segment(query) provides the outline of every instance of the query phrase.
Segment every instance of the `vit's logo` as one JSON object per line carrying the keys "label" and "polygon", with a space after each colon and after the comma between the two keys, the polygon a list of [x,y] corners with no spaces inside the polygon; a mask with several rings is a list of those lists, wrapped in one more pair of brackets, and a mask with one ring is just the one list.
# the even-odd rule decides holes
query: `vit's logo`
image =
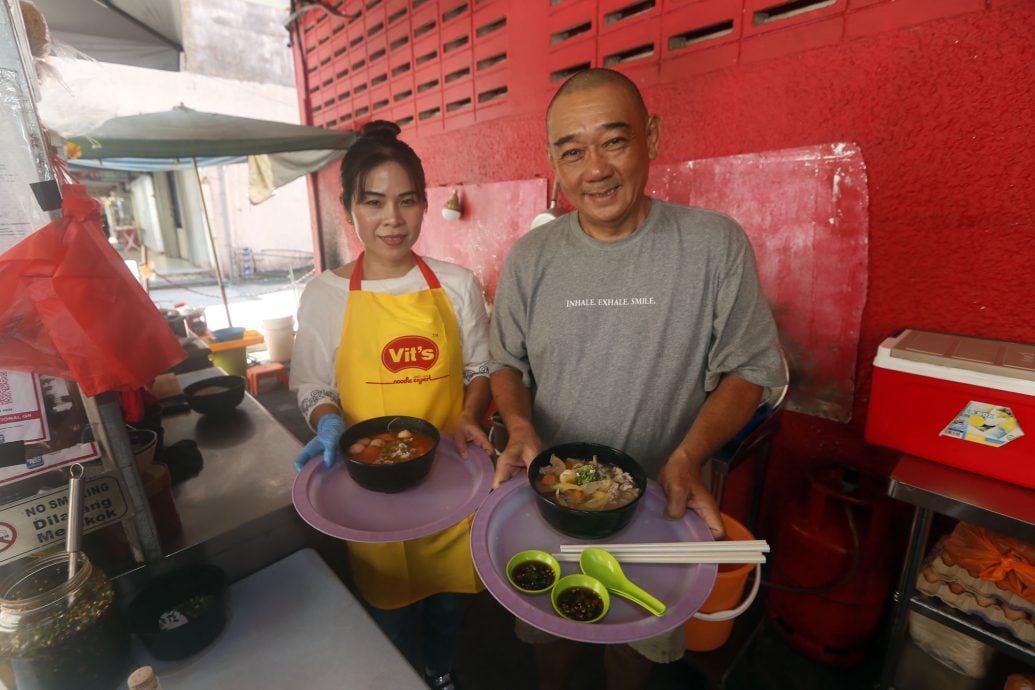
{"label": "vit's logo", "polygon": [[390,371],[395,373],[408,368],[415,368],[427,371],[437,362],[439,355],[438,346],[431,340],[422,336],[402,336],[391,341],[382,350],[381,359],[384,366]]}

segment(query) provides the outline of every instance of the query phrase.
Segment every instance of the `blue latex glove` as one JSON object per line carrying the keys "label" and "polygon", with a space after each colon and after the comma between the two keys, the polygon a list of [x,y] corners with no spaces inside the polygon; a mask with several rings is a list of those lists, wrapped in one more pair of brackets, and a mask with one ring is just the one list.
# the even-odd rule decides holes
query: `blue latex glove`
{"label": "blue latex glove", "polygon": [[295,470],[299,472],[308,461],[322,453],[325,466],[329,468],[334,464],[339,441],[346,429],[346,424],[341,416],[334,414],[329,414],[322,417],[318,423],[316,436],[304,446],[298,457],[294,461]]}

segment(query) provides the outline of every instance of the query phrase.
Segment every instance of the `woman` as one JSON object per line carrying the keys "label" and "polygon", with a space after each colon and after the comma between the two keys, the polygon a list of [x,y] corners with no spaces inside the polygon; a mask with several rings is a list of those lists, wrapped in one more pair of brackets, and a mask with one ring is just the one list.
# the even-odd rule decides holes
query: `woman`
{"label": "woman", "polygon": [[[303,415],[317,434],[295,461],[296,468],[322,453],[325,464],[333,464],[337,444],[347,424],[391,413],[424,418],[452,436],[463,457],[469,441],[491,453],[492,446],[479,422],[489,401],[488,319],[480,285],[471,271],[450,263],[417,257],[413,252],[427,205],[425,178],[420,160],[409,146],[397,139],[399,128],[391,122],[377,121],[367,124],[342,161],[341,174],[346,221],[355,229],[365,250],[354,262],[321,274],[307,286],[301,298],[291,376]],[[417,540],[387,544],[348,544],[354,579],[381,628],[409,659],[415,656],[417,620],[421,621],[426,682],[437,690],[453,689],[450,666],[464,612],[465,594],[483,589],[469,557],[469,518],[443,532]],[[399,376],[383,367],[381,353],[389,342],[404,335],[428,338],[437,346],[438,358],[428,371],[431,381],[376,386],[377,395],[371,395],[369,381],[396,382]]]}

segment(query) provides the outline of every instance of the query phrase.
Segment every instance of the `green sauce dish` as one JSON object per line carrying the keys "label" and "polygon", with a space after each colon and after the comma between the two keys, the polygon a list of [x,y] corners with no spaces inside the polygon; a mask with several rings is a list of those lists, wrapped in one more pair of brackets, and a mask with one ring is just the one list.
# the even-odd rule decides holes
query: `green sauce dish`
{"label": "green sauce dish", "polygon": [[559,562],[548,552],[533,549],[519,552],[509,559],[506,569],[507,577],[510,584],[520,591],[527,594],[539,594],[549,591],[561,577],[561,568]]}
{"label": "green sauce dish", "polygon": [[582,574],[573,574],[561,578],[555,585],[550,595],[554,610],[562,617],[577,622],[593,623],[601,620],[609,611],[610,597],[607,589],[598,579]]}

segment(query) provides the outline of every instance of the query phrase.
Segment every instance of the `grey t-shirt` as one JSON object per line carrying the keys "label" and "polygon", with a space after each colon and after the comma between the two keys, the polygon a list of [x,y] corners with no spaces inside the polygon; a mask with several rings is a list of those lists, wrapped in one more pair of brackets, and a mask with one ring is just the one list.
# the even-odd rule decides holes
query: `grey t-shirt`
{"label": "grey t-shirt", "polygon": [[640,462],[653,478],[685,435],[707,395],[727,372],[762,386],[781,386],[786,382],[773,317],[758,284],[753,252],[745,233],[734,220],[717,212],[653,200],[647,220],[630,237],[605,243],[583,233],[574,212],[520,237],[508,254],[498,286],[491,328],[490,355],[500,364],[519,370],[533,393],[533,421],[545,447],[571,441],[597,442],[625,450]]}

